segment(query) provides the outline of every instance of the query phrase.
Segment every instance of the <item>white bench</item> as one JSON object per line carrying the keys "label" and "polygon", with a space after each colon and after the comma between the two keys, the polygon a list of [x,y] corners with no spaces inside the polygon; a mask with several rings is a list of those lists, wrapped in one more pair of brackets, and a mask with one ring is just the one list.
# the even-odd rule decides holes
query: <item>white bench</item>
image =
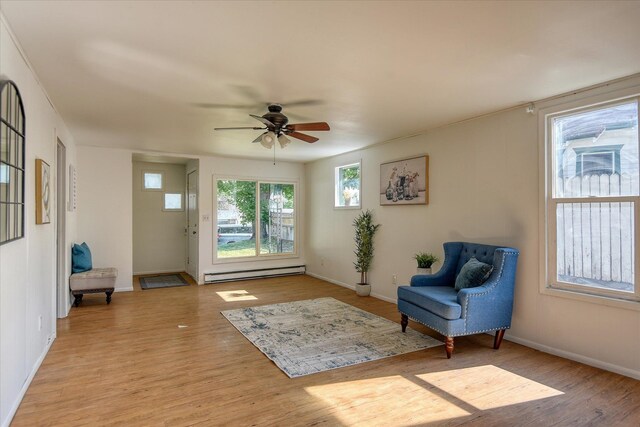
{"label": "white bench", "polygon": [[111,296],[114,291],[117,274],[117,268],[97,268],[85,272],[72,274],[70,278],[70,288],[75,299],[74,306],[77,307],[81,302],[84,294],[93,293],[100,293],[104,292],[106,295],[106,301],[108,305],[111,301]]}

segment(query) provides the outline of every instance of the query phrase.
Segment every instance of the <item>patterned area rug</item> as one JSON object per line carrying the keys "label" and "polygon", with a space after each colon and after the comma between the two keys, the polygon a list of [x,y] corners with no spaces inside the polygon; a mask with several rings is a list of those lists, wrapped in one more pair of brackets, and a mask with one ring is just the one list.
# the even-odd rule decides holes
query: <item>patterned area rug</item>
{"label": "patterned area rug", "polygon": [[408,328],[406,333],[402,333],[399,324],[362,310],[332,298],[320,298],[316,299],[231,310],[221,312],[239,331],[291,378],[302,376],[433,347],[443,344],[438,340]]}
{"label": "patterned area rug", "polygon": [[169,275],[149,276],[140,278],[140,285],[142,289],[150,289],[171,287],[184,286],[188,286],[188,284],[183,277],[179,274],[173,274]]}

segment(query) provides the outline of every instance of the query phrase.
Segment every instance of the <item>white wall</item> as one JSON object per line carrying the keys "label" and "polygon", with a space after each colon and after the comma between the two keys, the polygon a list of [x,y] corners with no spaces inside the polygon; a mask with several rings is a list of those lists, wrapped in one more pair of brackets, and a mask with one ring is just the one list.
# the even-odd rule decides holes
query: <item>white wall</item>
{"label": "white wall", "polygon": [[[65,243],[66,247],[64,264],[65,266],[65,282],[60,285],[64,288],[58,290],[58,292],[67,294],[65,296],[59,296],[63,300],[58,317],[66,317],[70,310],[73,298],[68,285],[68,279],[72,273],[71,248],[73,243],[77,237],[77,211],[69,211],[67,207],[66,211],[65,234]],[[58,139],[64,144],[66,155],[66,189],[57,189],[56,193],[56,206],[58,202],[58,192],[65,191],[65,196],[64,200],[68,202],[70,198],[69,189],[69,165],[77,166],[77,150],[74,140],[67,130],[61,118],[58,115],[56,130],[56,145]],[[52,165],[52,171],[57,169],[58,164]],[[57,233],[57,221],[54,222],[55,228],[54,233]],[[58,156],[53,156],[56,160]],[[54,263],[56,262],[54,256]]]}
{"label": "white wall", "polygon": [[[434,130],[419,136],[311,163],[306,165],[307,221],[307,266],[311,273],[351,287],[359,278],[353,267],[352,219],[361,211],[332,209],[334,167],[362,159],[363,177],[363,209],[374,209],[374,219],[382,225],[375,239],[375,257],[370,277],[373,294],[391,301],[396,300],[396,286],[392,284],[392,276],[397,275],[399,284],[407,284],[416,267],[412,255],[419,251],[433,252],[443,257],[442,243],[448,241],[468,241],[517,247],[521,253],[518,263],[513,325],[507,336],[522,343],[635,377],[640,379],[640,312],[541,294],[539,290],[539,235],[539,177],[538,117],[527,113],[521,108]],[[378,206],[379,167],[382,162],[421,154],[430,155],[430,204],[425,206]]]}
{"label": "white wall", "polygon": [[[133,186],[132,159],[133,151],[85,146],[78,146],[78,216],[78,242],[86,241],[91,248],[95,267],[109,266],[118,268],[118,279],[115,290],[132,290],[133,258],[133,245],[132,232],[133,214],[132,191]],[[199,171],[199,284],[204,282],[204,273],[254,268],[287,266],[304,264],[304,211],[305,201],[303,191],[298,191],[298,220],[299,239],[298,256],[293,258],[235,262],[213,263],[214,235],[215,208],[212,195],[214,175],[249,177],[260,179],[278,179],[297,180],[300,189],[304,188],[304,165],[297,163],[261,161],[218,157],[189,156],[200,161],[187,163],[187,172],[197,167]],[[207,214],[210,221],[202,221]]]}
{"label": "white wall", "polygon": [[[30,66],[24,59],[0,13],[0,78],[13,80],[20,90],[25,108],[26,122],[26,135],[25,238],[0,246],[0,425],[8,425],[25,392],[56,334],[56,242],[55,235],[56,217],[49,225],[35,225],[35,158],[41,158],[50,164],[52,173],[51,184],[55,187],[56,137],[60,138],[67,147],[67,160],[72,163],[76,162],[75,144],[62,119],[51,105]],[[69,240],[75,238],[76,214],[67,212],[67,236]],[[68,257],[66,273],[70,273],[70,262]],[[53,205],[51,211],[54,216],[56,211]],[[67,311],[69,306],[67,297],[66,306]]]}
{"label": "white wall", "polygon": [[87,242],[91,250],[94,267],[115,267],[119,271],[116,283],[116,292],[133,290],[132,281],[133,270],[132,265],[133,252],[132,225],[132,154],[130,150],[112,149],[84,146],[77,146],[78,161],[77,174],[78,198],[77,202],[78,208],[77,243]]}
{"label": "white wall", "polygon": [[[189,239],[189,235],[187,235],[187,261],[185,265],[186,272],[191,275],[197,280],[199,276],[199,239],[195,244],[190,244]],[[199,159],[191,159],[187,161],[185,173],[185,180],[187,187],[189,184],[189,180],[188,175],[195,171],[194,177],[197,177],[196,190],[197,192],[200,184],[199,181]],[[195,217],[198,218],[198,227],[200,222],[199,207],[199,202],[196,197],[195,210]],[[189,213],[188,209],[189,203],[185,197],[185,204],[187,223],[189,220]],[[191,225],[187,224],[188,228]]]}
{"label": "white wall", "polygon": [[[277,161],[275,165],[270,161],[209,157],[201,157],[199,166],[200,226],[199,256],[200,260],[199,279],[200,284],[204,279],[204,273],[209,273],[248,269],[301,265],[305,264],[304,243],[306,237],[304,233],[306,219],[304,210],[305,204],[305,189],[304,164]],[[229,177],[248,177],[257,179],[276,180],[280,179],[297,181],[298,185],[297,198],[297,211],[298,253],[296,257],[265,260],[257,260],[213,263],[214,246],[218,240],[211,237],[217,234],[217,226],[214,230],[214,223],[217,206],[213,199],[214,180],[216,176]],[[208,215],[212,219],[207,222],[202,221],[202,217]]]}
{"label": "white wall", "polygon": [[[186,169],[184,164],[170,164],[141,162],[133,161],[133,274],[144,274],[166,272],[179,272],[185,270],[186,250],[186,235],[185,231],[186,223],[185,195],[186,189]],[[156,171],[163,173],[163,191],[143,191],[143,171]],[[163,211],[165,192],[183,194],[183,211]]]}

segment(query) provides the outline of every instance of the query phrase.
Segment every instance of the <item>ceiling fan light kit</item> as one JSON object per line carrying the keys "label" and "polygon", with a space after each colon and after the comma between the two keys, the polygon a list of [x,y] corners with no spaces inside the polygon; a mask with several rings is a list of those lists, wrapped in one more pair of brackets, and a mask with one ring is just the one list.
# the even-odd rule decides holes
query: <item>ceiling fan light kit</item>
{"label": "ceiling fan light kit", "polygon": [[259,143],[265,148],[270,149],[274,146],[276,138],[283,149],[292,141],[286,136],[289,136],[310,143],[318,142],[318,138],[299,132],[300,130],[307,131],[329,131],[331,127],[325,122],[304,123],[296,124],[288,124],[288,118],[281,112],[283,107],[279,104],[272,104],[268,106],[269,112],[261,116],[250,114],[250,116],[264,124],[267,127],[243,127],[221,128],[214,128],[214,130],[238,130],[242,129],[259,130],[267,130],[253,141],[253,143]]}
{"label": "ceiling fan light kit", "polygon": [[282,134],[278,136],[278,140],[281,147],[283,149],[292,141],[283,134]]}
{"label": "ceiling fan light kit", "polygon": [[262,134],[261,139],[261,145],[268,149],[271,149],[275,143],[276,137],[275,133],[273,131],[269,131]]}

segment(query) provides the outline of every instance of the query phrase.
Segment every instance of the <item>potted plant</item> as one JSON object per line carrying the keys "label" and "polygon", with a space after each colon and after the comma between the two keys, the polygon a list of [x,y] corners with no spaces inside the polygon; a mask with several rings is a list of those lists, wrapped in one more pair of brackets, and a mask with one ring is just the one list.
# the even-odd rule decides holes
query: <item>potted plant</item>
{"label": "potted plant", "polygon": [[360,213],[352,222],[355,229],[355,235],[354,239],[356,246],[354,253],[356,256],[356,261],[354,262],[355,270],[361,274],[360,283],[356,283],[356,293],[360,296],[368,296],[371,290],[371,286],[368,282],[367,274],[370,268],[374,254],[373,239],[376,232],[381,224],[373,224],[373,214],[371,209]]}
{"label": "potted plant", "polygon": [[419,252],[414,255],[414,258],[417,262],[417,274],[431,274],[431,265],[439,261],[438,257],[431,253],[423,252]]}

